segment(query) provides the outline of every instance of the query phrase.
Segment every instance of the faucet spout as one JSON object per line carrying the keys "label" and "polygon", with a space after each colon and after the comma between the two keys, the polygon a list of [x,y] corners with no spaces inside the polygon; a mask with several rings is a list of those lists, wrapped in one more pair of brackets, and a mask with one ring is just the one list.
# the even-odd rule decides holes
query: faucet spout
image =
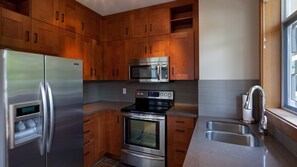
{"label": "faucet spout", "polygon": [[259,132],[260,134],[264,134],[266,133],[267,125],[267,117],[265,115],[265,94],[263,88],[258,85],[254,85],[256,86],[251,87],[248,93],[248,96],[245,102],[244,107],[244,108],[248,110],[252,110],[252,103],[251,103],[253,99],[253,94],[255,90],[258,90],[260,92],[261,96],[261,105],[260,118],[261,116],[259,123]]}

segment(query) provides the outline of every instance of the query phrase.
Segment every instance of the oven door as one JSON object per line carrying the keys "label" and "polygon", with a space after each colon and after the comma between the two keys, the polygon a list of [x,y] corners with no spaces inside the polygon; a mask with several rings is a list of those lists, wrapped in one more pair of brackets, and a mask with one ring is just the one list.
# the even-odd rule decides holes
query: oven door
{"label": "oven door", "polygon": [[122,148],[124,149],[136,151],[144,153],[157,155],[160,156],[165,156],[165,116],[145,114],[131,113],[123,113],[124,123],[123,130],[123,140]]}
{"label": "oven door", "polygon": [[153,64],[147,63],[149,64],[135,65],[130,65],[129,68],[129,81],[134,82],[160,82],[160,65],[156,63],[151,63]]}

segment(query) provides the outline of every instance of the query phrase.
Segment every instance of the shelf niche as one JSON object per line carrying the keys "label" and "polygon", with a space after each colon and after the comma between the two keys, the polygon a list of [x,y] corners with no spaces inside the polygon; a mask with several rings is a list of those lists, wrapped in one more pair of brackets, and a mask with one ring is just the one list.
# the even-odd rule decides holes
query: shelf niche
{"label": "shelf niche", "polygon": [[29,8],[30,4],[30,0],[0,0],[0,7],[11,10],[12,11],[28,16],[30,16]]}
{"label": "shelf niche", "polygon": [[181,31],[192,30],[193,26],[193,5],[191,4],[182,6],[175,7],[170,9],[171,15],[171,20],[170,18],[171,24],[171,31],[172,33]]}

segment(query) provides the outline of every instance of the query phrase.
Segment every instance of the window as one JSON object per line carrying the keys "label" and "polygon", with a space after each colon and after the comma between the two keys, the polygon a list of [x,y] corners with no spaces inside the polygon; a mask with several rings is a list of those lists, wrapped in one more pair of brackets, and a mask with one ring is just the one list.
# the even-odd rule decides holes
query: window
{"label": "window", "polygon": [[283,10],[283,36],[283,91],[283,105],[284,107],[292,110],[297,112],[297,0],[282,0],[284,1],[282,10]]}

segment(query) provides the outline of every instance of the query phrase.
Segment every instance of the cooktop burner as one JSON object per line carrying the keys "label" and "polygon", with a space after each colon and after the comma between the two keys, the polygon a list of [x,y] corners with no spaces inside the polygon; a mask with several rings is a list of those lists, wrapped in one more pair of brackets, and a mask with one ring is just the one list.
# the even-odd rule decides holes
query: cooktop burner
{"label": "cooktop burner", "polygon": [[125,107],[120,110],[123,112],[132,112],[141,113],[160,114],[164,114],[172,107],[174,102],[173,91],[159,91],[141,90],[136,90],[135,97],[135,104]]}

